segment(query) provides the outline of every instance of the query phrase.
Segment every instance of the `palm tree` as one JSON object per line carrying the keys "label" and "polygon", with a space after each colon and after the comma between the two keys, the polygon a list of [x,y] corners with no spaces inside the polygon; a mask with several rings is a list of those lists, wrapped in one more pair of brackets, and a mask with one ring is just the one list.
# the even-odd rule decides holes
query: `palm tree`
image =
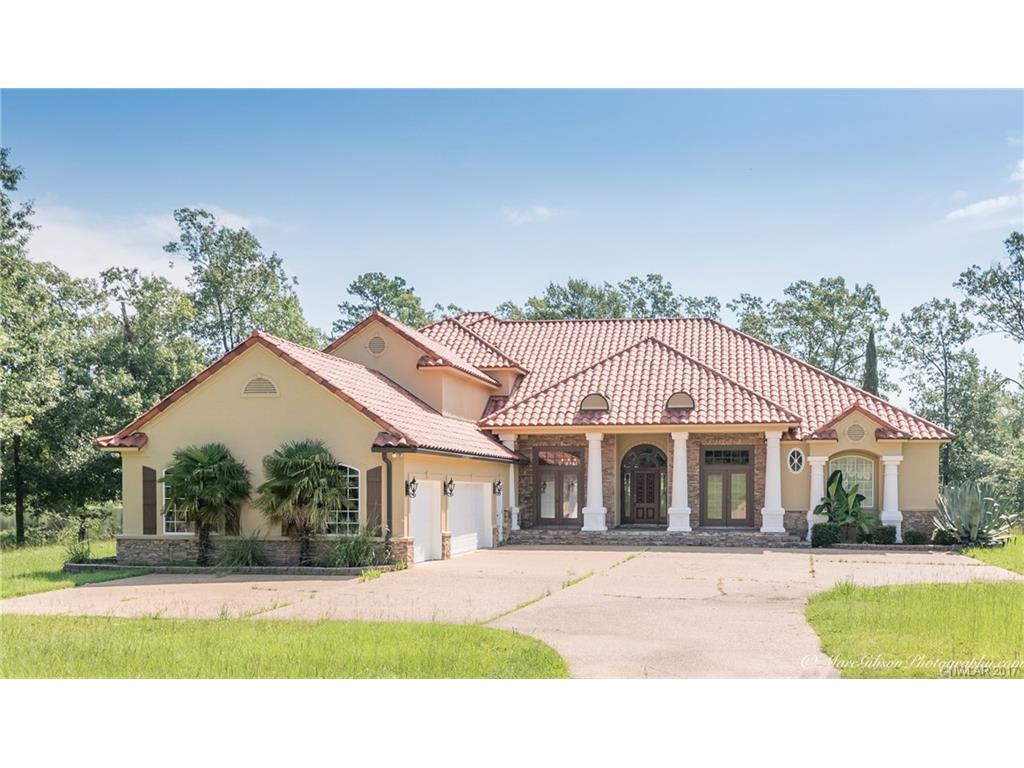
{"label": "palm tree", "polygon": [[348,483],[346,475],[324,443],[318,440],[305,440],[285,444],[264,458],[263,465],[266,480],[258,489],[257,503],[272,522],[284,524],[293,528],[301,543],[300,561],[303,565],[312,561],[312,535],[324,529],[330,511],[344,508]]}
{"label": "palm tree", "polygon": [[165,497],[165,513],[172,508],[192,524],[198,539],[197,563],[202,566],[210,563],[210,535],[215,526],[226,528],[229,520],[237,520],[240,506],[250,495],[251,485],[248,469],[232,456],[227,447],[219,443],[210,443],[199,446],[190,446],[174,451],[172,464],[164,471]]}

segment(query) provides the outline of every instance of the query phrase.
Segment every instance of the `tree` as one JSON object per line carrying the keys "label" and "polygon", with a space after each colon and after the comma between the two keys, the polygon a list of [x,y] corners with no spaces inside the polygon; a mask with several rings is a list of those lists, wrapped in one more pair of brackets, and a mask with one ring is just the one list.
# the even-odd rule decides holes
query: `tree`
{"label": "tree", "polygon": [[[838,377],[860,385],[869,334],[874,328],[883,328],[888,316],[875,289],[871,284],[848,287],[843,277],[821,278],[818,283],[802,280],[788,286],[781,301],[772,299],[766,302],[760,297],[744,294],[726,305],[738,316],[740,330],[780,348]],[[883,363],[891,359],[891,351],[881,343],[876,349],[877,359]],[[883,374],[879,384],[884,388],[887,383]]]}
{"label": "tree", "polygon": [[1008,259],[1008,264],[996,263],[985,269],[975,265],[961,274],[955,285],[967,294],[966,307],[978,315],[981,327],[984,331],[1001,333],[1024,345],[1024,235],[1014,231],[1004,242]]}
{"label": "tree", "polygon": [[216,527],[225,530],[230,527],[236,529],[240,506],[250,496],[251,486],[248,469],[233,457],[227,447],[219,443],[211,443],[199,446],[190,446],[174,451],[172,463],[165,470],[163,480],[165,491],[165,514],[172,509],[181,514],[194,528],[197,534],[198,551],[197,564],[204,567],[210,563],[210,534]]}
{"label": "tree", "polygon": [[312,563],[312,535],[324,530],[329,512],[345,508],[348,481],[345,473],[322,441],[306,440],[285,444],[264,458],[263,467],[266,480],[258,489],[258,503],[270,522],[287,525],[301,541],[300,560],[304,565]]}
{"label": "tree", "polygon": [[721,308],[719,300],[714,296],[698,297],[685,296],[674,293],[672,284],[660,274],[652,273],[643,278],[634,275],[618,284],[618,291],[625,308],[625,316],[637,318],[677,317],[682,316],[704,316],[718,319]]}
{"label": "tree", "polygon": [[338,306],[340,317],[333,324],[332,329],[334,333],[341,334],[358,324],[368,315],[375,310],[414,328],[425,326],[433,321],[431,313],[424,308],[420,299],[413,287],[408,285],[404,279],[398,276],[390,277],[380,272],[372,272],[359,275],[347,288],[348,294],[358,300],[341,302]]}
{"label": "tree", "polygon": [[877,396],[879,393],[879,381],[877,359],[877,353],[874,329],[872,328],[869,333],[868,341],[865,356],[865,367],[863,380],[861,388],[868,392]]}
{"label": "tree", "polygon": [[191,269],[188,280],[196,312],[193,330],[196,337],[204,346],[211,358],[219,357],[237,345],[255,328],[307,346],[317,347],[323,343],[323,335],[305,321],[294,288],[296,280],[285,273],[282,260],[276,253],[266,255],[256,237],[246,229],[232,229],[218,224],[214,215],[204,210],[184,208],[174,211],[174,217],[180,229],[179,240],[166,244],[164,251],[185,258]]}

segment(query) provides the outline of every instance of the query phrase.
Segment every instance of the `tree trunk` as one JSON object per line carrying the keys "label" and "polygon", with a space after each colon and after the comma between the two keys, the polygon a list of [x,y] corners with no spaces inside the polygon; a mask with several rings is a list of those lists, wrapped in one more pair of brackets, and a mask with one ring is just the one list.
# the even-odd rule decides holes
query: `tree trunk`
{"label": "tree trunk", "polygon": [[15,512],[16,546],[22,546],[25,542],[25,527],[24,523],[25,503],[25,496],[20,453],[22,438],[21,433],[15,433],[12,438],[12,449],[13,479],[15,499]]}
{"label": "tree trunk", "polygon": [[210,524],[205,522],[198,525],[198,539],[197,566],[206,566],[210,564],[210,555],[211,543]]}

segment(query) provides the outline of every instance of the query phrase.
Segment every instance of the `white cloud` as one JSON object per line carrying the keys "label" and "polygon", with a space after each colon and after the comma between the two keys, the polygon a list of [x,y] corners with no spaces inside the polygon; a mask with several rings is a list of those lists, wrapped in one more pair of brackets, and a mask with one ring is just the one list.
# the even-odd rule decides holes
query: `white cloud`
{"label": "white cloud", "polygon": [[[29,255],[34,260],[51,262],[77,277],[96,277],[102,270],[115,266],[134,267],[145,273],[154,273],[167,277],[178,286],[185,287],[187,271],[183,265],[170,266],[171,256],[163,251],[164,245],[177,238],[178,228],[171,214],[141,214],[119,217],[101,215],[69,207],[42,205],[37,207],[33,219],[38,228],[33,231],[29,244]],[[246,217],[216,206],[200,206],[214,214],[220,223],[233,228],[248,227],[261,220]]]}
{"label": "white cloud", "polygon": [[1010,181],[1013,182],[1020,181],[1024,182],[1024,158],[1018,161],[1015,171],[1011,174]]}
{"label": "white cloud", "polygon": [[988,217],[1015,208],[1020,208],[1024,202],[1024,195],[1004,195],[982,200],[946,213],[945,220],[950,221]]}
{"label": "white cloud", "polygon": [[538,205],[534,205],[521,208],[506,207],[502,208],[502,215],[507,223],[515,225],[534,223],[545,221],[557,215],[558,211],[550,207]]}

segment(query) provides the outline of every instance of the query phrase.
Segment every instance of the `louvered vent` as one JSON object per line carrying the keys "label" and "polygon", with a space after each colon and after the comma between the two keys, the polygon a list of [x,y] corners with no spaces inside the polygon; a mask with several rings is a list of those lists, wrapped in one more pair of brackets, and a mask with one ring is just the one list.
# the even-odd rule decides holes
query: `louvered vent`
{"label": "louvered vent", "polygon": [[381,336],[374,336],[369,341],[367,345],[368,351],[375,356],[381,355],[386,349],[386,342]]}
{"label": "louvered vent", "polygon": [[279,394],[276,385],[269,379],[262,376],[258,376],[249,380],[243,391],[243,396],[273,396]]}
{"label": "louvered vent", "polygon": [[865,431],[862,425],[858,424],[852,424],[847,430],[847,436],[850,441],[855,442],[860,442],[865,436]]}

